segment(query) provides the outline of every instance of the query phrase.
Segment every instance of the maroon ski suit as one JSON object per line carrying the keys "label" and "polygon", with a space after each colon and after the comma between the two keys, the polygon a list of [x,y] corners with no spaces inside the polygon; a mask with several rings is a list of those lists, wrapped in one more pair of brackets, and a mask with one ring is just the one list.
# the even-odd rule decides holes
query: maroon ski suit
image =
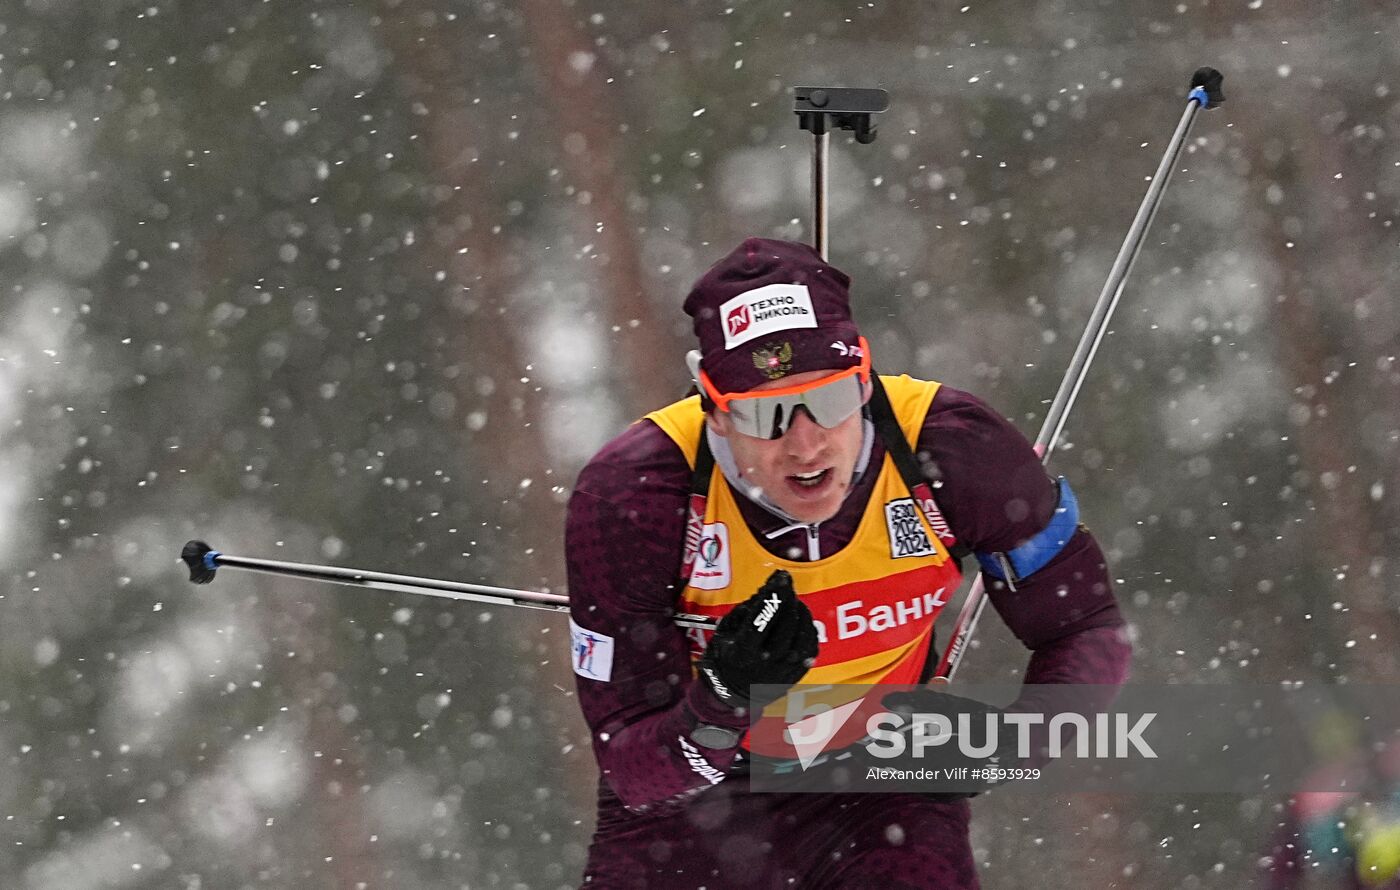
{"label": "maroon ski suit", "polygon": [[[757,794],[749,792],[739,749],[700,749],[685,740],[698,722],[744,729],[748,724],[693,677],[688,641],[671,620],[676,608],[691,471],[679,447],[652,422],[636,423],[602,449],[582,471],[567,511],[566,552],[572,618],[579,626],[612,639],[608,680],[577,675],[578,694],[601,771],[597,825],[583,886],[614,888],[976,888],[978,884],[968,837],[969,801],[939,801],[915,794]],[[915,451],[933,481],[940,506],[958,540],[981,552],[1009,551],[1047,526],[1056,505],[1055,487],[1022,434],[970,394],[943,385],[928,411]],[[1130,652],[1101,549],[1082,527],[1058,556],[1012,591],[999,583],[989,584],[991,604],[1032,654],[1024,678],[1029,687],[1017,706],[1033,707],[1031,684],[1064,683],[1118,685],[1125,681]],[[837,553],[852,537],[886,452],[877,436],[869,463],[836,516],[818,526],[821,557]],[[796,528],[765,543],[776,556],[807,559],[806,528]],[[758,539],[787,523],[739,495],[741,511]],[[726,773],[716,785],[704,774]]]}

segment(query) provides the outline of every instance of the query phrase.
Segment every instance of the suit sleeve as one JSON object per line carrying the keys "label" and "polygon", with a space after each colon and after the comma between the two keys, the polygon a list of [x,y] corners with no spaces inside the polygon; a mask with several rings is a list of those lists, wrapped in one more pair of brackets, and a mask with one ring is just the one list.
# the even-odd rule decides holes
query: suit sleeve
{"label": "suit sleeve", "polygon": [[[581,665],[582,650],[572,652],[577,691],[603,779],[628,809],[639,811],[698,792],[723,779],[739,749],[705,749],[690,741],[689,734],[698,722],[745,730],[748,718],[720,702],[703,683],[694,682],[685,632],[674,624],[689,469],[679,449],[655,425],[642,421],[605,448],[583,471],[567,509],[565,546],[572,620],[577,632],[595,639],[592,663]],[[611,660],[598,659],[599,645]]]}
{"label": "suit sleeve", "polygon": [[[983,574],[990,602],[1010,629],[1031,652],[1021,696],[1011,708],[1028,711],[1049,707],[1055,696],[1051,683],[1103,686],[1090,706],[1107,706],[1127,676],[1132,651],[1101,547],[1082,524],[1057,556],[1038,571],[1016,583],[1015,591],[999,580]],[[974,396],[946,386],[938,392],[920,435],[918,454],[927,477],[940,485],[935,494],[958,541],[980,552],[1006,552],[1020,545],[1048,526],[1058,502],[1057,489],[1029,443],[1016,428]]]}

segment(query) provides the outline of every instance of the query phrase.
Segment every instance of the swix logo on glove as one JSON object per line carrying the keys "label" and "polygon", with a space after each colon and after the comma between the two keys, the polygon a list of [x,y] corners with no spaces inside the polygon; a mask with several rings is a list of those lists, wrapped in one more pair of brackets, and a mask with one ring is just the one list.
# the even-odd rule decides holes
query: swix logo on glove
{"label": "swix logo on glove", "polygon": [[781,602],[779,595],[776,592],[764,601],[764,606],[753,622],[754,628],[760,631],[764,631],[782,603]]}
{"label": "swix logo on glove", "polygon": [[709,680],[714,691],[723,701],[728,702],[734,697],[730,691],[719,679],[715,672],[709,667],[701,668]]}
{"label": "swix logo on glove", "polygon": [[582,677],[605,682],[610,681],[614,647],[614,637],[588,630],[578,625],[570,617],[571,646],[572,664],[575,673]]}
{"label": "swix logo on glove", "polygon": [[725,302],[720,308],[720,321],[724,328],[726,351],[756,338],[778,331],[802,328],[816,328],[818,324],[808,288],[799,284],[771,284],[745,292]]}

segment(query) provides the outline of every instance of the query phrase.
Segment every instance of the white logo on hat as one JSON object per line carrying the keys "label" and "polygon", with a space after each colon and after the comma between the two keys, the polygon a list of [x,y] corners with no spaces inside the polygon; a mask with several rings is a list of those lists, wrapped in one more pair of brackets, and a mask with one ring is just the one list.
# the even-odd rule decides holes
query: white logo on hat
{"label": "white logo on hat", "polygon": [[725,302],[720,308],[720,321],[724,328],[726,350],[732,349],[750,340],[778,331],[802,328],[817,328],[817,322],[808,287],[799,284],[772,284],[745,292]]}

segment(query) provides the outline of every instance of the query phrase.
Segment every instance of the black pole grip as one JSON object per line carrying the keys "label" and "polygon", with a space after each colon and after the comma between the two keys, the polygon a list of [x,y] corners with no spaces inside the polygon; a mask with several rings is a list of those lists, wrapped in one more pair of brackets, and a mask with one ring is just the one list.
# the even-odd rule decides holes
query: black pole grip
{"label": "black pole grip", "polygon": [[212,548],[203,541],[191,540],[182,548],[181,558],[190,569],[190,581],[197,584],[206,584],[212,581],[216,574],[216,568],[207,565],[205,559],[207,554],[213,552]]}
{"label": "black pole grip", "polygon": [[1200,67],[1193,75],[1191,83],[1192,89],[1201,88],[1205,91],[1209,107],[1213,107],[1225,101],[1222,90],[1223,74],[1214,68],[1208,67]]}

